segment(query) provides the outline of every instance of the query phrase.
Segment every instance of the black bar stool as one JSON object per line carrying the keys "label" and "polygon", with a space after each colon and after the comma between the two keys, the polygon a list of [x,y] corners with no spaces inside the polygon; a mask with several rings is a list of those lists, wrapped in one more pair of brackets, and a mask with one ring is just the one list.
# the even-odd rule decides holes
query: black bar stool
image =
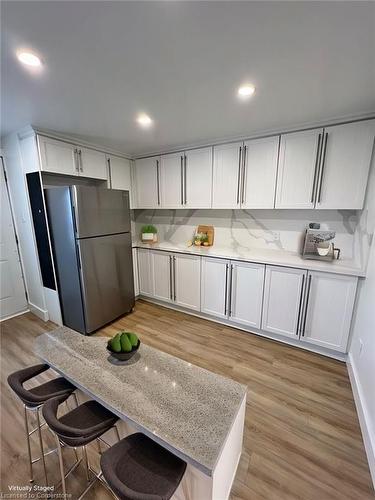
{"label": "black bar stool", "polygon": [[183,478],[186,468],[186,463],[141,433],[135,433],[125,438],[103,453],[101,457],[101,465],[102,473],[109,486],[120,500],[167,500],[171,498]]}
{"label": "black bar stool", "polygon": [[[96,440],[103,442],[106,446],[110,445],[100,437],[112,427],[115,431],[118,442],[120,439],[118,430],[115,424],[118,419],[116,416],[95,401],[91,400],[80,405],[59,418],[57,416],[59,406],[69,397],[65,395],[48,400],[43,406],[42,410],[43,416],[46,422],[55,435],[58,451],[61,478],[61,482],[64,498],[66,497],[66,477],[72,472],[72,468],[65,474],[61,448],[62,444],[75,449],[78,447],[82,447],[88,484],[86,488],[79,498],[80,500],[87,493],[96,480],[99,480],[107,487],[100,474],[90,467],[87,454],[86,445]],[[95,476],[90,482],[90,472]]]}
{"label": "black bar stool", "polygon": [[[41,429],[45,423],[40,424],[40,416],[39,411],[45,401],[50,398],[65,394],[67,399],[72,393],[75,399],[76,405],[78,405],[76,396],[73,392],[76,388],[62,377],[59,377],[37,386],[30,389],[24,389],[23,384],[27,381],[49,369],[48,364],[38,364],[15,372],[9,375],[7,380],[10,387],[21,400],[24,406],[24,417],[28,451],[30,474],[30,482],[33,482],[33,464],[42,459],[46,484],[48,484],[47,471],[45,461],[45,456],[57,450],[52,450],[44,454],[43,443]],[[38,432],[41,457],[34,459],[32,458],[30,436],[37,431]],[[34,412],[36,416],[37,425],[33,430],[29,431],[28,412]]]}

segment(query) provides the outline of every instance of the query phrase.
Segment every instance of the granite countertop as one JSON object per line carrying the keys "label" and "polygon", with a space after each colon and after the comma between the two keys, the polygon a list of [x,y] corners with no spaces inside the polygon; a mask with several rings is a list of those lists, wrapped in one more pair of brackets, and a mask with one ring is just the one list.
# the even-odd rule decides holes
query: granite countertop
{"label": "granite countertop", "polygon": [[212,247],[190,246],[186,244],[178,244],[170,242],[163,242],[150,244],[139,242],[133,242],[133,248],[146,248],[167,251],[185,253],[204,256],[222,258],[267,264],[299,268],[309,270],[356,276],[361,277],[365,277],[365,272],[355,261],[347,259],[341,259],[330,262],[304,259],[297,253],[277,250],[250,248],[239,247],[237,250],[229,247],[218,247],[214,245]]}
{"label": "granite countertop", "polygon": [[41,335],[36,339],[34,349],[39,357],[78,387],[123,419],[132,423],[141,431],[208,475],[212,475],[226,439],[246,393],[246,386],[218,375],[168,354],[141,343],[139,350],[127,363],[121,363],[111,357],[106,349],[108,337],[86,337],[66,327],[60,327],[55,330]]}

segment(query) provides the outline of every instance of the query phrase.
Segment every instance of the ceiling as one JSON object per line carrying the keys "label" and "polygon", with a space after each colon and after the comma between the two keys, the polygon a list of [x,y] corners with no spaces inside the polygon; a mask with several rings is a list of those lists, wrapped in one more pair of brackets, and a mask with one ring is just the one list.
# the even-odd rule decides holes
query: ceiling
{"label": "ceiling", "polygon": [[[135,2],[83,1],[17,2],[2,2],[2,135],[30,124],[61,132],[136,155],[231,138],[373,112],[375,108],[375,2]],[[33,73],[20,66],[15,56],[17,48],[31,48],[42,56],[44,63],[43,71]],[[239,84],[249,81],[256,85],[256,94],[247,103],[238,100],[236,93]],[[141,130],[134,120],[138,112],[146,112],[156,121],[150,130]]]}

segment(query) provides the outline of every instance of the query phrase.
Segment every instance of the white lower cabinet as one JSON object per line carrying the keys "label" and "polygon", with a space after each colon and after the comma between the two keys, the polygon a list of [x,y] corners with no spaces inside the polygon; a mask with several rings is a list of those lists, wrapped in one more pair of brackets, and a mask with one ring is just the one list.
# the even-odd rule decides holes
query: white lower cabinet
{"label": "white lower cabinet", "polygon": [[137,253],[139,285],[139,294],[147,296],[154,296],[153,273],[153,262],[151,256],[151,252],[147,249],[138,248]]}
{"label": "white lower cabinet", "polygon": [[238,261],[139,248],[138,256],[139,293],[166,302],[216,317],[249,330],[253,329],[292,339],[301,345],[309,345],[338,352],[346,352],[357,286],[358,278],[355,277],[294,268]]}
{"label": "white lower cabinet", "polygon": [[321,272],[309,271],[306,287],[305,302],[305,311],[300,336],[301,341],[307,343],[342,352],[346,352],[349,333],[357,285],[357,278],[349,276],[335,275]]}
{"label": "white lower cabinet", "polygon": [[198,311],[200,311],[200,294],[201,272],[201,256],[179,254],[175,254],[173,257],[174,300],[177,305]]}
{"label": "white lower cabinet", "polygon": [[207,314],[223,318],[227,318],[228,286],[228,280],[230,261],[221,259],[203,257],[202,260],[201,296],[201,311]]}
{"label": "white lower cabinet", "polygon": [[305,270],[284,267],[272,266],[266,266],[264,290],[263,312],[262,319],[262,330],[287,337],[298,338],[298,330],[301,300],[303,288],[307,273]]}
{"label": "white lower cabinet", "polygon": [[240,262],[231,262],[230,294],[229,292],[230,302],[229,316],[231,320],[245,325],[259,329],[261,325],[261,319],[263,290],[265,267],[263,264],[259,264]]}

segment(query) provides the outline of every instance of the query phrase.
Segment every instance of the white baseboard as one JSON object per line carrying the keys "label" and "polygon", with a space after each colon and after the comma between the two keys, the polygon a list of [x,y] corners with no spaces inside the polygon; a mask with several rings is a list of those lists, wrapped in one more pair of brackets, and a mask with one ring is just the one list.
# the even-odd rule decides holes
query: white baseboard
{"label": "white baseboard", "polygon": [[372,431],[368,409],[367,409],[361,385],[357,373],[355,365],[354,366],[351,354],[349,352],[347,363],[348,372],[354,397],[354,399],[358,415],[361,430],[366,452],[371,476],[375,490],[375,436]]}
{"label": "white baseboard", "polygon": [[29,309],[25,309],[25,310],[19,312],[8,316],[1,319],[0,322],[0,323],[8,320],[21,315],[25,314],[25,313],[29,312]]}
{"label": "white baseboard", "polygon": [[44,321],[47,322],[49,319],[48,311],[46,310],[44,310],[33,304],[29,302],[28,304],[30,312],[31,312]]}

